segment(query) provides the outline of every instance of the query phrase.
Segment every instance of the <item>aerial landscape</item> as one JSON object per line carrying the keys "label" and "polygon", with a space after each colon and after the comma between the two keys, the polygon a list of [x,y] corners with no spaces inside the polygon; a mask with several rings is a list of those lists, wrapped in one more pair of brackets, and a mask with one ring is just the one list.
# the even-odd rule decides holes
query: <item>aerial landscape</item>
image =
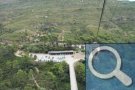
{"label": "aerial landscape", "polygon": [[[106,0],[106,3],[101,22],[100,21],[101,14],[104,0],[0,0],[0,90],[73,90],[74,87],[79,88],[76,90],[85,90],[85,43],[91,43],[95,42],[100,43],[133,43],[135,40],[135,2],[121,1],[113,0]],[[76,81],[76,84],[70,84]],[[100,28],[99,27],[99,22],[101,23]]]}

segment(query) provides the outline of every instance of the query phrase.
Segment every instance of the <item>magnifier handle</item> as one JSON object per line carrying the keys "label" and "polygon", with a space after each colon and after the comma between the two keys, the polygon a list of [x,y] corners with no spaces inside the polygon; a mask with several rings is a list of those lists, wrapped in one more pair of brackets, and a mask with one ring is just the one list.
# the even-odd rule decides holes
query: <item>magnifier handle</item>
{"label": "magnifier handle", "polygon": [[132,79],[127,75],[123,72],[119,70],[120,71],[116,72],[115,76],[126,86],[128,86],[132,84]]}

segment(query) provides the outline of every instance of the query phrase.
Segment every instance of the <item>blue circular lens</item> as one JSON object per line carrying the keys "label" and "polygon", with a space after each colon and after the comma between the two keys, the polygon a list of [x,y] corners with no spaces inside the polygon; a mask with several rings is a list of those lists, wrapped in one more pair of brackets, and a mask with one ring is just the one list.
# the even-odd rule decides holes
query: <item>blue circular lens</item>
{"label": "blue circular lens", "polygon": [[93,66],[97,72],[101,73],[102,74],[106,74],[110,73],[115,69],[117,62],[115,57],[114,54],[108,51],[104,50],[101,51],[95,54],[94,58],[92,59],[94,59],[93,62]]}

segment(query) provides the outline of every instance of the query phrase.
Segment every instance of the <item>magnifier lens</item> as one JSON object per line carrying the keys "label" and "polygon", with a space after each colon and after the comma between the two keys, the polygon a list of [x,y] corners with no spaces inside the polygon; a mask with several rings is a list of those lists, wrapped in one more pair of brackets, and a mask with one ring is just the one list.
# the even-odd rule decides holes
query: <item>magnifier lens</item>
{"label": "magnifier lens", "polygon": [[117,62],[115,56],[114,57],[113,53],[110,52],[105,50],[103,50],[97,53],[96,54],[93,59],[93,66],[95,70],[102,74],[106,74],[110,73],[115,69]]}

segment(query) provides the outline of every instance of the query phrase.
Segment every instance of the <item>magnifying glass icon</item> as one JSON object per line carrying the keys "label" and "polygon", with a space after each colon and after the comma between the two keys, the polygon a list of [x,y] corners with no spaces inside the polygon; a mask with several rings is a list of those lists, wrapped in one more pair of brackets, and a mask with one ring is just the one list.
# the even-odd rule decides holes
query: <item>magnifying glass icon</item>
{"label": "magnifying glass icon", "polygon": [[[120,56],[117,51],[113,48],[108,46],[102,46],[95,48],[90,54],[88,62],[88,65],[90,70],[93,74],[94,75],[99,78],[104,79],[108,79],[114,77],[115,77],[119,80],[126,86],[128,86],[132,84],[132,79],[130,77],[120,70],[121,66],[121,60]],[[93,59],[97,52],[98,53],[100,51],[105,51],[103,50],[111,52],[112,53],[113,53],[116,58],[117,64],[114,70],[111,72],[107,74],[102,74],[96,71],[93,66]]]}

